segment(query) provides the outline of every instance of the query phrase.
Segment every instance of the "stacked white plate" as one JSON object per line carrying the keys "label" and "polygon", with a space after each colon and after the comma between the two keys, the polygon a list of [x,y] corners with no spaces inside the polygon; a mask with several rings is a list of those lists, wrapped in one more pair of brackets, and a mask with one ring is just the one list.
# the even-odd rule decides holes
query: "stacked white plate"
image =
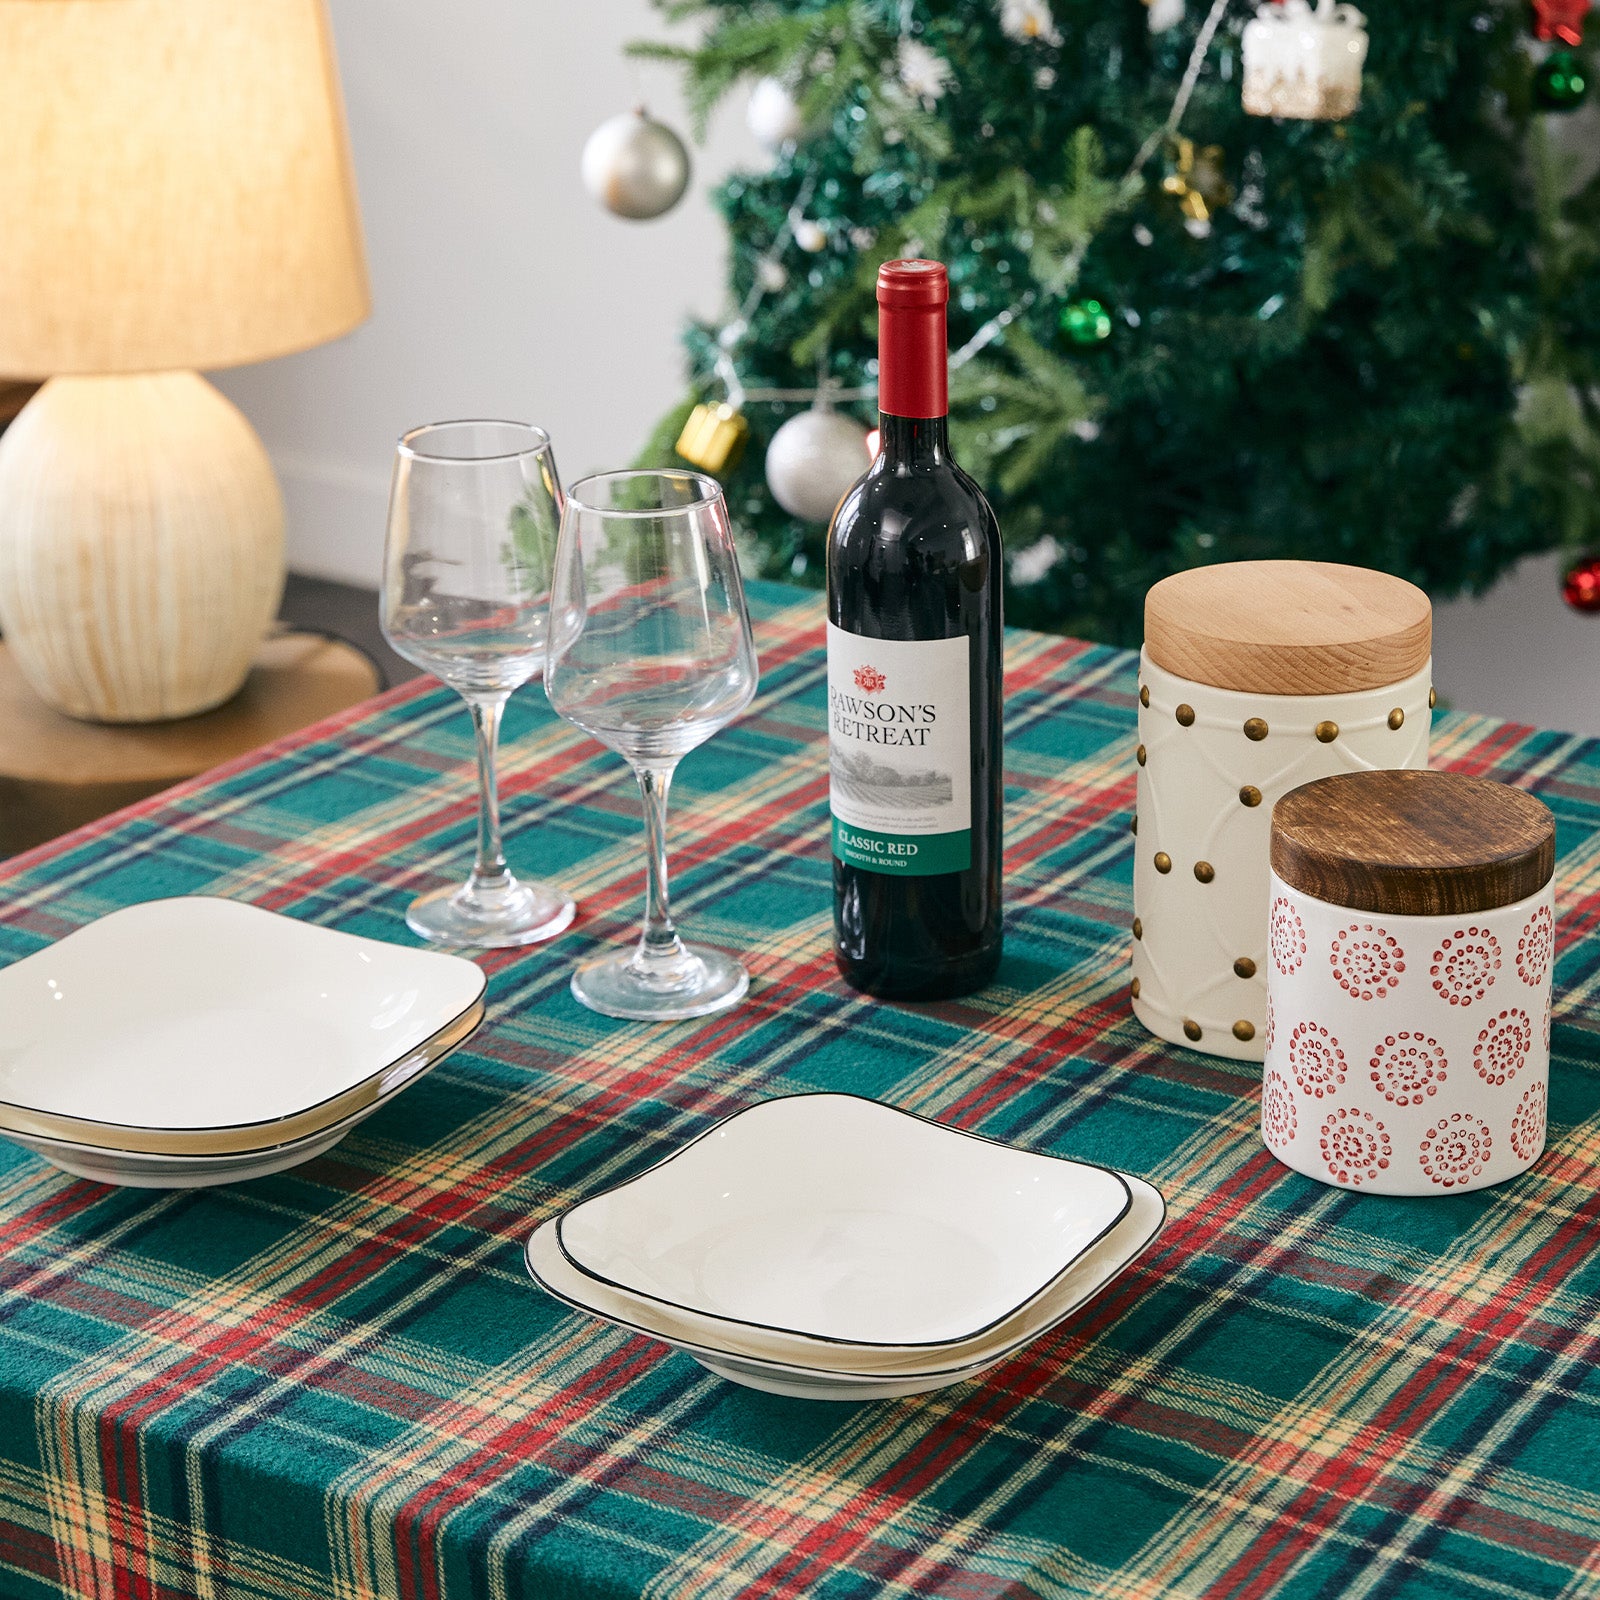
{"label": "stacked white plate", "polygon": [[784,1395],[854,1401],[917,1394],[976,1377],[1072,1315],[1151,1245],[1165,1220],[1165,1202],[1145,1180],[1103,1168],[1016,1149],[852,1095],[814,1094],[768,1100],[733,1115],[664,1161],[539,1226],[527,1241],[526,1262],[535,1282],[563,1303],[621,1327],[655,1336],[733,1382]]}
{"label": "stacked white plate", "polygon": [[0,1134],[78,1176],[138,1187],[186,1189],[275,1173],[322,1153],[468,1038],[483,1018],[485,981],[479,967],[460,957],[391,945],[310,925],[242,903],[199,895],[154,901],[118,910],[0,972]]}

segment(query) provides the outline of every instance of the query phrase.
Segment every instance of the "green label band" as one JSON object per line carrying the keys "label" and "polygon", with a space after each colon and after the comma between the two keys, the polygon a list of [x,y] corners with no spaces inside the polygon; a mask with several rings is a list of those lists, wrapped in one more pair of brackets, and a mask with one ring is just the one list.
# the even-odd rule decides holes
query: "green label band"
{"label": "green label band", "polygon": [[966,870],[971,864],[970,829],[930,835],[882,834],[852,827],[834,817],[832,825],[832,847],[834,855],[846,864],[867,870],[898,875],[937,875]]}

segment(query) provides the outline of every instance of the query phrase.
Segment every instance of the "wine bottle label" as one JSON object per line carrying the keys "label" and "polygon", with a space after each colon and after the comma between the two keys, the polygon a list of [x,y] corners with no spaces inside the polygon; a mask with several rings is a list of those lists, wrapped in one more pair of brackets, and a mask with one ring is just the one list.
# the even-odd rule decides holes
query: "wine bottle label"
{"label": "wine bottle label", "polygon": [[830,779],[833,854],[854,867],[894,875],[936,875],[963,870],[971,865],[971,736],[968,637],[930,641],[893,641],[856,635],[829,623],[827,635]]}

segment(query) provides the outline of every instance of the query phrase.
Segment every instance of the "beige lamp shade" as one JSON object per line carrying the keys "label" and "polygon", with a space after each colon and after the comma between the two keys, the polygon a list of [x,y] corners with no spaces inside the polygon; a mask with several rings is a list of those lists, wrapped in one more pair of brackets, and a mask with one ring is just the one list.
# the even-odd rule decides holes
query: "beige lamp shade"
{"label": "beige lamp shade", "polygon": [[0,376],[143,372],[249,363],[315,345],[352,329],[370,310],[365,260],[329,25],[321,0],[0,0],[0,90],[5,147],[0,164]]}

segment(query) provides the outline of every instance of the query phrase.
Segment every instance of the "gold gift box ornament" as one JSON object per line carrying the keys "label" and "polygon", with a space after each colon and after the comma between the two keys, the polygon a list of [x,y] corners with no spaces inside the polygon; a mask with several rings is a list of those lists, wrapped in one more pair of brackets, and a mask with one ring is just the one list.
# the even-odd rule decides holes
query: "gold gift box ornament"
{"label": "gold gift box ornament", "polygon": [[1243,109],[1250,114],[1304,120],[1339,120],[1352,114],[1359,104],[1363,66],[1368,46],[1364,15],[1353,6],[1330,0],[1319,0],[1315,10],[1304,0],[1287,0],[1261,7],[1243,32]]}
{"label": "gold gift box ornament", "polygon": [[741,457],[749,436],[749,423],[733,405],[727,402],[702,402],[692,409],[675,444],[676,453],[700,470],[716,475],[732,470]]}

